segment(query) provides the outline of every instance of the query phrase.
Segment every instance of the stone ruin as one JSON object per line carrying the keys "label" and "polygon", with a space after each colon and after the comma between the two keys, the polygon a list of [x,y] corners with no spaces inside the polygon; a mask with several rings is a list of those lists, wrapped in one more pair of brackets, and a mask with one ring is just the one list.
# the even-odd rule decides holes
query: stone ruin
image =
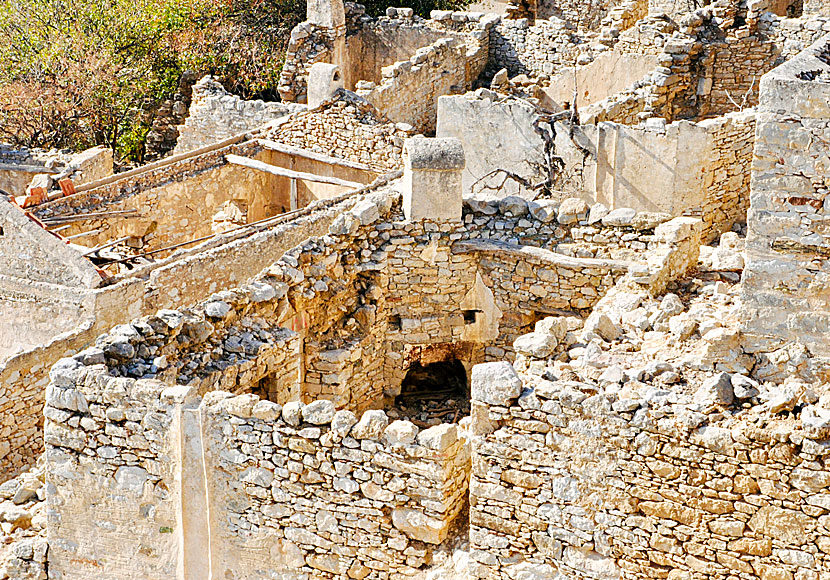
{"label": "stone ruin", "polygon": [[111,152],[95,152],[87,165],[60,153],[0,151],[0,261],[0,579],[62,579],[498,580],[617,579],[819,580],[830,577],[830,386],[826,276],[830,230],[825,226],[830,114],[830,6],[808,0],[767,2],[510,1],[503,13],[434,11],[428,20],[394,7],[375,20],[358,4],[316,0],[291,36],[276,103],[240,100],[208,77],[193,85],[183,123],[153,130],[179,139],[168,155],[136,169],[112,175]]}

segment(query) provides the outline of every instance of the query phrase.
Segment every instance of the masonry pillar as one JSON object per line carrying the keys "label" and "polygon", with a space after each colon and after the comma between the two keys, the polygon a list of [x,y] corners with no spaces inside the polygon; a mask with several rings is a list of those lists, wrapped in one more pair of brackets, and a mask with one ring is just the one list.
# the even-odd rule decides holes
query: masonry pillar
{"label": "masonry pillar", "polygon": [[429,138],[418,137],[405,140],[403,155],[404,166],[403,185],[403,207],[406,218],[411,221],[423,220],[438,221],[460,221],[462,216],[462,174],[466,163],[461,141],[456,138]]}
{"label": "masonry pillar", "polygon": [[344,0],[307,0],[307,21],[319,27],[329,29],[333,40],[331,63],[340,67],[344,85],[352,90],[346,45],[346,26]]}

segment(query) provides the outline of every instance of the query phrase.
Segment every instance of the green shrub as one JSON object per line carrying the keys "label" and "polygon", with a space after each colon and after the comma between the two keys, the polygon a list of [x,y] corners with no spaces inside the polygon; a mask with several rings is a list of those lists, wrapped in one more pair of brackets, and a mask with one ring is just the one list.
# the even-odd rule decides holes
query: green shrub
{"label": "green shrub", "polygon": [[[291,29],[305,18],[306,2],[294,0],[0,0],[0,141],[31,147],[80,149],[100,144],[112,147],[121,160],[141,161],[144,142],[157,105],[174,94],[183,70],[215,75],[229,90],[245,98],[278,99],[277,85]],[[388,3],[415,8],[423,16],[432,9],[457,9],[470,0],[368,0],[367,9],[371,14],[382,14]]]}

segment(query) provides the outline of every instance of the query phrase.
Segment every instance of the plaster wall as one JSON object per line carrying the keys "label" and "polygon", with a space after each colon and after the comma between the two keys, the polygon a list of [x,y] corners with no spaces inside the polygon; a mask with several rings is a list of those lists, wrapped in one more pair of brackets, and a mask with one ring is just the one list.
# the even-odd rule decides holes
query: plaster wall
{"label": "plaster wall", "polygon": [[556,103],[574,103],[574,76],[577,89],[577,106],[581,108],[606,98],[625,89],[641,79],[658,66],[658,59],[656,55],[648,54],[631,54],[614,51],[607,51],[600,54],[588,65],[574,69],[570,67],[555,74],[544,92]]}
{"label": "plaster wall", "polygon": [[486,177],[497,168],[511,171],[533,182],[543,181],[546,170],[545,142],[533,128],[538,119],[535,109],[527,103],[515,100],[497,103],[488,99],[480,99],[469,95],[443,96],[438,99],[438,119],[436,136],[440,138],[459,138],[464,148],[466,164],[462,176],[464,196],[480,199],[491,199],[523,193],[520,184],[508,181],[505,188],[498,189],[487,189],[503,182],[503,176]]}
{"label": "plaster wall", "polygon": [[439,99],[438,137],[457,137],[465,144],[466,166],[463,174],[465,197],[488,199],[509,194],[535,196],[536,192],[528,191],[499,173],[485,180],[480,179],[498,170],[511,172],[533,183],[542,183],[551,172],[546,155],[562,157],[562,170],[553,169],[553,188],[614,208],[629,207],[641,211],[662,212],[676,216],[700,208],[704,217],[708,240],[727,230],[737,221],[743,221],[748,202],[748,175],[755,130],[754,112],[736,113],[697,123],[686,121],[633,127],[609,122],[579,125],[572,132],[568,123],[556,122],[552,132],[534,108],[520,101],[495,101],[470,94]]}
{"label": "plaster wall", "polygon": [[93,288],[101,284],[102,278],[91,262],[82,256],[80,252],[30,218],[17,206],[5,200],[0,201],[0,271],[10,276],[31,281],[57,284],[77,288]]}
{"label": "plaster wall", "polygon": [[30,170],[26,170],[21,168],[0,169],[0,189],[12,195],[24,195],[27,187],[35,176],[39,173],[45,172],[43,168],[37,168],[37,171],[34,167]]}

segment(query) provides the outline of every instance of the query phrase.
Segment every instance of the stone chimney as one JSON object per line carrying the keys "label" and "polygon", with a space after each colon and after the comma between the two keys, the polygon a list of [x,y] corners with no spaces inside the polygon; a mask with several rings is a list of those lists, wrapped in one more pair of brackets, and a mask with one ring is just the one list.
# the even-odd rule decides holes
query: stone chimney
{"label": "stone chimney", "polygon": [[314,63],[309,70],[308,85],[308,91],[307,102],[309,109],[313,109],[317,107],[322,103],[332,98],[338,90],[344,88],[344,80],[339,66],[334,64],[322,63]]}
{"label": "stone chimney", "polygon": [[404,143],[403,207],[406,218],[410,221],[426,220],[435,221],[460,221],[462,216],[462,173],[465,166],[465,157],[461,142],[458,138],[431,138],[417,137],[408,139]]}
{"label": "stone chimney", "polygon": [[336,28],[345,27],[345,10],[343,0],[307,0],[307,21],[318,26],[326,28]]}

